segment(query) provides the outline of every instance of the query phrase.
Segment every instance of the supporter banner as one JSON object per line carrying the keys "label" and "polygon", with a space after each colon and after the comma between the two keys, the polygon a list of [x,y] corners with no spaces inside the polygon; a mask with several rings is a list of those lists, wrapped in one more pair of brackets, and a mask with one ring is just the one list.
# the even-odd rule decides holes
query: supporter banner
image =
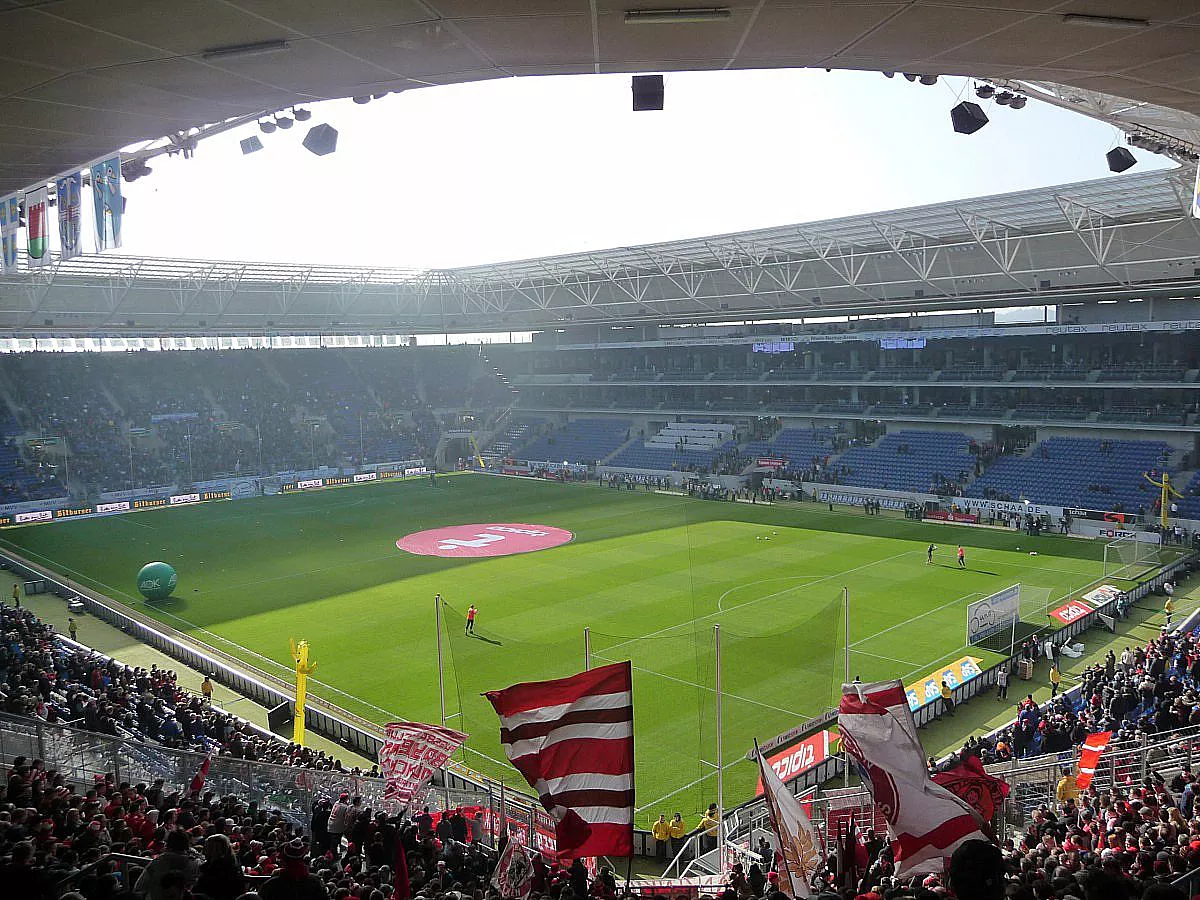
{"label": "supporter banner", "polygon": [[78,172],[60,177],[55,180],[58,227],[62,260],[66,261],[82,255],[81,229],[82,225],[82,174]]}
{"label": "supporter banner", "polygon": [[122,220],[124,209],[124,204],[121,192],[121,163],[120,156],[116,155],[91,166],[90,170],[97,252],[120,248],[122,244]]}
{"label": "supporter banner", "polygon": [[150,420],[152,424],[167,422],[181,422],[200,419],[199,413],[193,412],[178,412],[174,413],[156,414],[151,415]]}
{"label": "supporter banner", "polygon": [[[827,759],[831,753],[831,748],[836,742],[836,736],[826,729],[767,758],[766,762],[774,770],[781,780],[785,783]],[[756,798],[764,793],[760,775],[756,788]]]}
{"label": "supporter banner", "polygon": [[18,251],[17,238],[19,227],[19,218],[20,200],[18,195],[14,194],[0,198],[0,274],[6,275],[15,274],[17,270]]}
{"label": "supporter banner", "polygon": [[27,247],[28,263],[30,267],[44,267],[50,263],[49,233],[49,196],[47,187],[43,186],[25,195],[25,212],[27,236]]}
{"label": "supporter banner", "polygon": [[534,871],[533,864],[525,847],[519,841],[509,840],[501,854],[492,878],[491,883],[501,897],[510,900],[527,897],[530,893]]}
{"label": "supporter banner", "polygon": [[979,516],[972,513],[962,513],[955,511],[936,510],[924,512],[923,518],[931,520],[956,522],[957,523],[968,523],[973,524],[979,522]]}
{"label": "supporter banner", "polygon": [[1020,615],[1020,585],[1014,585],[969,605],[967,609],[967,645],[973,644],[980,640],[991,636],[1007,628],[1011,628]]}
{"label": "supporter banner", "polygon": [[763,468],[782,469],[786,464],[784,459],[772,457],[759,457],[757,460],[757,466]]}
{"label": "supporter banner", "polygon": [[1048,614],[1067,626],[1093,611],[1091,606],[1081,600],[1072,600],[1056,609],[1052,611]]}
{"label": "supporter banner", "polygon": [[979,676],[982,672],[979,659],[972,657],[964,657],[931,673],[919,682],[907,686],[906,694],[910,710],[915,710],[941,697],[941,682],[945,680],[951,689],[955,688]]}
{"label": "supporter banner", "polygon": [[408,805],[419,790],[429,783],[433,775],[466,740],[467,734],[443,727],[410,722],[406,723],[390,723],[385,726],[385,740],[378,754],[380,770],[385,780],[384,799]]}

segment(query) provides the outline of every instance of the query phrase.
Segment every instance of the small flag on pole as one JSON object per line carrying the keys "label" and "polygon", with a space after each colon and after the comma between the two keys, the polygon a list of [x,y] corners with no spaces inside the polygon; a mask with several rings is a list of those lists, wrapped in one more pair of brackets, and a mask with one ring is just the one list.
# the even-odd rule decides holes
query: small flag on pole
{"label": "small flag on pole", "polygon": [[206,778],[211,766],[211,753],[206,754],[199,768],[193,778],[189,786],[188,795],[193,797],[198,795],[202,792]]}
{"label": "small flag on pole", "polygon": [[527,897],[531,890],[533,871],[532,861],[525,847],[519,841],[510,838],[500,856],[491,882],[503,898],[510,900]]}
{"label": "small flag on pole", "polygon": [[1076,784],[1081,791],[1089,787],[1095,774],[1099,759],[1111,739],[1112,731],[1090,734],[1084,742],[1079,760]]}

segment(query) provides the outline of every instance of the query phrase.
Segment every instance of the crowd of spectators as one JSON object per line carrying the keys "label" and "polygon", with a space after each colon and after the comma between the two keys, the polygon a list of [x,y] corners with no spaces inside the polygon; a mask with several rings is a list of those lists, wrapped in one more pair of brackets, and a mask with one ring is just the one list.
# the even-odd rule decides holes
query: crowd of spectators
{"label": "crowd of spectators", "polygon": [[[202,696],[187,693],[179,685],[176,673],[153,666],[148,669],[128,666],[90,650],[58,641],[52,627],[25,609],[0,607],[0,711],[52,723],[68,723],[91,732],[152,742],[169,747],[230,756],[235,758],[333,771],[346,771],[341,762],[318,750],[284,742],[219,709]],[[352,774],[377,775],[375,768],[365,774],[356,769],[347,770]]]}
{"label": "crowd of spectators", "polygon": [[40,460],[23,460],[16,449],[10,455],[21,464],[6,481],[4,459],[0,459],[0,503],[64,495],[67,487],[58,463],[69,453],[71,489],[98,492],[198,481],[227,475],[306,469],[314,465],[352,465],[428,456],[436,446],[441,427],[425,394],[436,384],[436,402],[463,410],[476,401],[486,409],[507,401],[506,388],[475,359],[464,353],[436,354],[394,348],[351,350],[249,350],[137,353],[9,354],[0,360],[0,377],[7,385],[20,420],[0,425],[0,440],[13,449],[17,433],[53,438],[55,449]]}

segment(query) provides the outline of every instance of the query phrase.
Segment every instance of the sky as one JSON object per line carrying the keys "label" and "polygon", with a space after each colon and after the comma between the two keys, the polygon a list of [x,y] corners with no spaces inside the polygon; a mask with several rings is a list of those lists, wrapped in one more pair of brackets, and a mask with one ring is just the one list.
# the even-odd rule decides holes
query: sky
{"label": "sky", "polygon": [[[153,173],[125,186],[124,252],[128,255],[414,268],[447,268],[770,227],[1112,176],[1103,155],[1122,140],[1114,127],[1034,100],[1019,111],[980,101],[992,122],[970,137],[952,132],[948,110],[961,99],[975,99],[966,79],[954,78],[929,87],[876,73],[811,70],[776,70],[668,74],[663,112],[631,112],[629,75],[505,79],[407,91],[360,106],[347,100],[316,104],[310,121],[267,136],[254,125],[203,141],[192,159],[160,157],[150,163]],[[337,153],[318,158],[300,146],[308,127],[327,121],[339,131]],[[1139,162],[1134,172],[1174,165],[1165,158],[1130,148]],[[265,149],[243,157],[238,141],[258,133]]]}

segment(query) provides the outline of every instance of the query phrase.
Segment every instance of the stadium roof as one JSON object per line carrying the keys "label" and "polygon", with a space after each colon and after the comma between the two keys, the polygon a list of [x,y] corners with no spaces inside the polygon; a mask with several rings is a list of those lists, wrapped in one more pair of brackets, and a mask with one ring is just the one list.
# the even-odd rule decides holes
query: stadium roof
{"label": "stadium roof", "polygon": [[666,6],[634,0],[344,0],[328,4],[298,0],[197,0],[181,4],[156,0],[6,0],[0,7],[4,77],[0,85],[0,193],[21,189],[123,146],[213,123],[316,100],[519,75],[792,67],[821,67],[936,74],[960,74],[1058,84],[1194,114],[1200,113],[1200,3],[1195,0],[1013,0],[991,5],[965,0],[743,0],[723,5],[728,17],[703,23],[628,24],[626,11]]}
{"label": "stadium roof", "polygon": [[0,280],[0,328],[9,332],[251,333],[422,333],[538,330],[571,326],[702,322],[1054,304],[1066,300],[1200,295],[1200,221],[1190,217],[1191,173],[1178,169],[742,233],[483,266],[428,271],[90,256]]}

